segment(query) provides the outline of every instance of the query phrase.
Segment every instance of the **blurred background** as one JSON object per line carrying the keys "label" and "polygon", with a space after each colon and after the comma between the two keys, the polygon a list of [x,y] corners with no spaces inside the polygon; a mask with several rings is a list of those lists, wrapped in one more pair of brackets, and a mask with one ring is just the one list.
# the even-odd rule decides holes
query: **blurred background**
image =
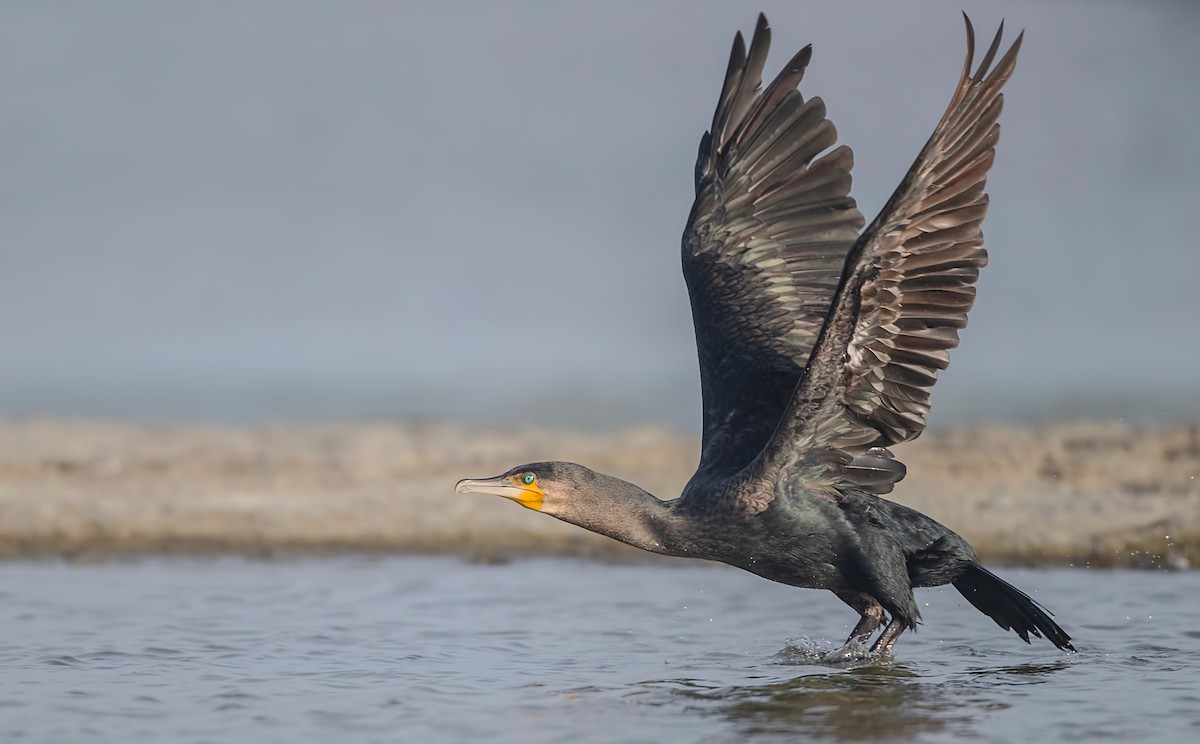
{"label": "blurred background", "polygon": [[[695,145],[710,120],[733,33],[750,31],[761,8],[775,29],[768,75],[806,42],[816,48],[802,91],[823,97],[843,141],[856,151],[855,195],[868,219],[882,205],[940,116],[958,75],[964,49],[960,6],[986,40],[1002,17],[995,2],[662,2],[152,3],[4,2],[0,12],[0,414],[230,421],[411,417],[597,427],[659,421],[689,433],[699,426],[699,390],[689,308],[679,267],[678,240],[690,205]],[[1028,34],[1008,96],[986,230],[991,258],[964,342],[936,393],[932,424],[1112,417],[1140,423],[1200,416],[1199,255],[1192,225],[1200,182],[1199,4],[1187,2],[1005,2],[1010,38],[1023,27]]]}

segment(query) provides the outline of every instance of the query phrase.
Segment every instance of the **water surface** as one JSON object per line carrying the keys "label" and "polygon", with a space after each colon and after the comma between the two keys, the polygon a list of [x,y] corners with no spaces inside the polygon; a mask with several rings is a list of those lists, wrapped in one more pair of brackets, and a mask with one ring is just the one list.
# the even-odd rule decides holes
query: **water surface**
{"label": "water surface", "polygon": [[490,742],[992,741],[1196,740],[1200,731],[1200,574],[1009,569],[1001,573],[1050,607],[1075,639],[1081,653],[1065,655],[1042,640],[1029,647],[972,609],[952,588],[919,592],[925,623],[918,633],[903,635],[892,659],[833,665],[825,657],[846,634],[855,615],[828,593],[782,587],[731,569],[670,564],[619,565],[563,560],[532,560],[482,566],[454,559],[400,557],[251,562],[240,560],[154,560],[86,566],[45,563],[0,563],[0,737],[6,741],[241,742],[353,741]]}

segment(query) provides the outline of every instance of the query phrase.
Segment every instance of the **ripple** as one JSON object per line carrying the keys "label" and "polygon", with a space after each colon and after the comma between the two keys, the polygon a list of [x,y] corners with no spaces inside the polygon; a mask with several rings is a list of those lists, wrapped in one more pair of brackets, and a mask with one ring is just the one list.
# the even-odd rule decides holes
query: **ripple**
{"label": "ripple", "polygon": [[178,649],[151,646],[143,648],[143,653],[149,656],[168,657],[175,657],[183,655],[184,652]]}

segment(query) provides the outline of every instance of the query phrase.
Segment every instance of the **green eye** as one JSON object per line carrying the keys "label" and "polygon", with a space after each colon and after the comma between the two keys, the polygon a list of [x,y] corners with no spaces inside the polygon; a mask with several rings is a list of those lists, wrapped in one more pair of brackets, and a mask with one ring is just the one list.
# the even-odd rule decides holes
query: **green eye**
{"label": "green eye", "polygon": [[531,485],[535,482],[536,478],[533,473],[525,473],[522,479],[525,484]]}

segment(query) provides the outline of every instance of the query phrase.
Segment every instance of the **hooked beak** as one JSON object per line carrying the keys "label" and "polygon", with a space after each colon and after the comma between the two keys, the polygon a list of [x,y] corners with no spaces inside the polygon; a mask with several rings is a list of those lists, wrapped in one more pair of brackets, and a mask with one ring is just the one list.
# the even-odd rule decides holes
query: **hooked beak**
{"label": "hooked beak", "polygon": [[458,482],[455,489],[456,493],[480,493],[498,496],[511,500],[536,511],[541,511],[545,495],[541,488],[536,484],[526,485],[514,476],[505,477],[502,476],[488,479],[463,479]]}

